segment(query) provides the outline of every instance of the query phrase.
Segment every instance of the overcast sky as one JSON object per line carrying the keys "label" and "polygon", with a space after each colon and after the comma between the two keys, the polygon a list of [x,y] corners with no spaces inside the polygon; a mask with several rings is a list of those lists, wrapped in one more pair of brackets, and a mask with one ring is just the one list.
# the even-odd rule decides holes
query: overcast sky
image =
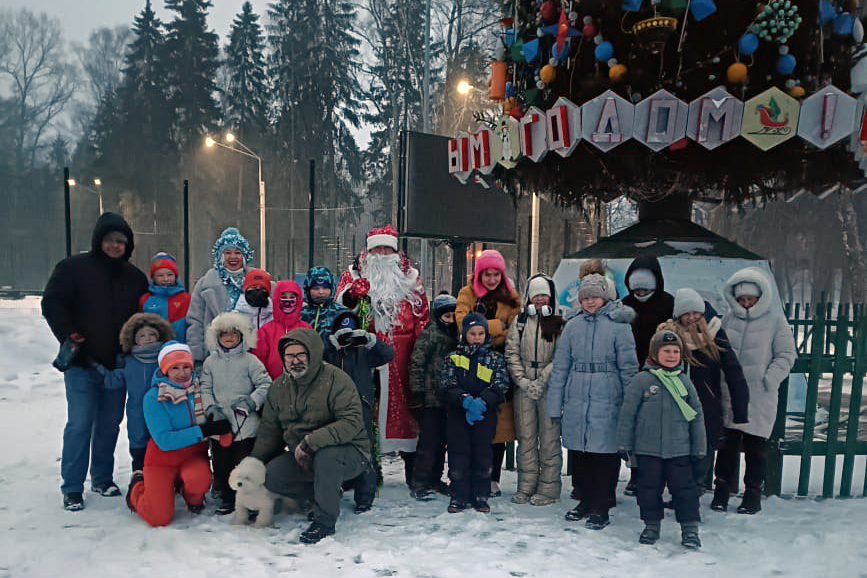
{"label": "overcast sky", "polygon": [[[7,8],[15,8],[26,7],[35,12],[44,12],[61,20],[65,36],[69,40],[76,42],[85,42],[94,29],[105,26],[112,27],[119,25],[131,26],[134,18],[145,7],[145,0],[0,0],[0,6]],[[244,0],[212,0],[213,6],[210,10],[208,24],[221,38],[220,45],[226,44],[229,29],[234,16],[240,11]],[[264,24],[264,18],[269,0],[251,0],[256,13],[263,18],[259,21]],[[163,8],[163,0],[152,0],[152,5],[164,22],[170,18]]]}

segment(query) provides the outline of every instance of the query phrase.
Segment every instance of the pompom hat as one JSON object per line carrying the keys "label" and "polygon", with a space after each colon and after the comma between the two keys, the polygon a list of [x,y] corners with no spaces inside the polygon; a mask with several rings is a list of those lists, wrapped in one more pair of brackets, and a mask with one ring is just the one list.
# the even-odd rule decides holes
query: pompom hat
{"label": "pompom hat", "polygon": [[227,227],[221,234],[212,247],[211,251],[212,259],[212,265],[217,268],[222,265],[222,259],[224,251],[229,248],[236,248],[240,250],[244,258],[245,264],[253,262],[254,252],[246,238],[234,227]]}
{"label": "pompom hat", "polygon": [[163,252],[158,252],[152,257],[150,265],[150,276],[152,279],[156,271],[162,268],[168,269],[173,272],[176,278],[179,277],[179,271],[176,260],[174,257],[167,253]]}
{"label": "pompom hat", "polygon": [[180,364],[194,367],[193,357],[190,348],[186,345],[174,340],[165,343],[158,355],[158,362],[160,370],[166,375],[170,367]]}
{"label": "pompom hat", "polygon": [[387,224],[382,227],[376,227],[370,230],[367,236],[366,246],[368,251],[374,248],[382,246],[391,247],[394,251],[398,251],[398,233],[392,224]]}

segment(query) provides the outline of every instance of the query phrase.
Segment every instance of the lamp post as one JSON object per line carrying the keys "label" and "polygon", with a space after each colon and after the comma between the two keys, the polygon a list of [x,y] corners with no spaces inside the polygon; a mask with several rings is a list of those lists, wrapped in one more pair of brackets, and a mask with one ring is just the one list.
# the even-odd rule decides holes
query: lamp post
{"label": "lamp post", "polygon": [[79,187],[97,196],[99,200],[99,215],[101,216],[104,212],[104,207],[101,189],[102,182],[100,178],[93,178],[93,185],[97,187],[97,191],[77,181],[73,177],[66,180],[69,187]]}
{"label": "lamp post", "polygon": [[226,142],[239,145],[242,149],[227,145],[217,141],[211,137],[205,138],[205,145],[209,148],[217,146],[236,153],[255,159],[258,165],[259,207],[260,251],[260,267],[267,270],[266,259],[266,230],[265,207],[265,183],[262,178],[262,158],[245,145],[231,133],[226,133],[225,138]]}

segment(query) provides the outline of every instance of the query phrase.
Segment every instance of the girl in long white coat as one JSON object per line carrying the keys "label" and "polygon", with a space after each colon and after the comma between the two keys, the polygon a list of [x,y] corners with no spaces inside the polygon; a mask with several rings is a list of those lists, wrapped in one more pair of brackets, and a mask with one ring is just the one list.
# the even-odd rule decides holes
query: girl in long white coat
{"label": "girl in long white coat", "polygon": [[770,280],[763,271],[750,266],[737,272],[727,281],[724,294],[731,310],[723,318],[722,324],[739,359],[749,388],[748,423],[733,424],[731,407],[724,403],[724,429],[718,452],[716,471],[716,483],[712,509],[726,511],[729,495],[729,483],[737,470],[740,447],[742,443],[746,461],[744,498],[738,509],[739,513],[754,514],[761,510],[761,491],[764,480],[767,443],[776,420],[779,384],[787,377],[796,360],[796,348],[792,331],[779,305],[775,303]]}

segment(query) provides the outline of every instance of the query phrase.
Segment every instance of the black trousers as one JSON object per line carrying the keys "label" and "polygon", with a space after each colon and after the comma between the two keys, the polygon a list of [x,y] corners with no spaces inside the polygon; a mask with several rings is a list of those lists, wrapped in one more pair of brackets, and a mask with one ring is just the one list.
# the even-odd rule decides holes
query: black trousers
{"label": "black trousers", "polygon": [[717,455],[716,466],[716,485],[724,484],[728,486],[737,474],[739,463],[740,448],[743,447],[746,465],[744,480],[746,490],[754,492],[761,492],[764,481],[767,449],[767,440],[763,438],[732,429],[724,429]]}
{"label": "black trousers", "polygon": [[506,442],[498,443],[491,444],[492,458],[492,470],[491,477],[492,481],[499,483],[501,476],[501,472],[506,450]]}
{"label": "black trousers", "polygon": [[497,416],[495,410],[486,414],[483,420],[470,426],[465,419],[466,412],[462,409],[449,409],[447,413],[447,438],[449,461],[449,474],[451,495],[452,499],[465,505],[476,500],[487,500],[490,493],[492,461],[491,445],[496,431]]}
{"label": "black trousers", "polygon": [[645,521],[655,521],[664,519],[663,492],[667,483],[672,498],[676,519],[679,523],[700,521],[699,506],[699,497],[693,464],[690,455],[667,459],[652,456],[638,455],[638,482],[636,493],[641,519]]}
{"label": "black trousers", "polygon": [[413,466],[412,487],[416,489],[431,488],[436,484],[441,481],[445,460],[447,436],[447,421],[445,408],[422,408],[415,414],[419,427],[419,436]]}
{"label": "black trousers", "polygon": [[592,513],[607,515],[609,509],[616,503],[616,488],[620,471],[621,457],[617,454],[594,453],[574,451],[570,451],[573,467],[572,474],[574,487],[578,490],[582,506]]}
{"label": "black trousers", "polygon": [[214,477],[213,487],[221,492],[223,500],[234,504],[235,491],[230,488],[228,481],[231,471],[246,457],[251,453],[255,443],[255,438],[249,438],[233,442],[229,447],[223,447],[217,440],[210,440],[210,445],[212,457],[212,466]]}

